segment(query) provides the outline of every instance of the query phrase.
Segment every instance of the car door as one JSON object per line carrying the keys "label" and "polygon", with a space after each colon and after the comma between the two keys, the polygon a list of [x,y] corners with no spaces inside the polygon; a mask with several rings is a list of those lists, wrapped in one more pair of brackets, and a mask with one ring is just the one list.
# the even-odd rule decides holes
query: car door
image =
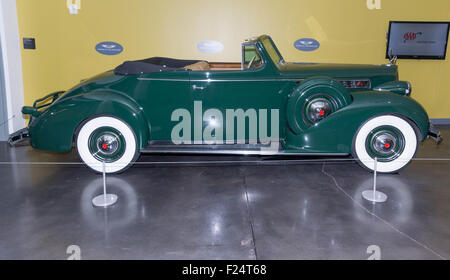
{"label": "car door", "polygon": [[[266,123],[270,125],[272,109],[279,110],[283,101],[280,91],[282,83],[277,76],[266,64],[256,45],[243,45],[243,62],[238,70],[234,65],[223,63],[210,63],[211,69],[202,71],[190,71],[190,87],[191,97],[195,106],[194,127],[193,134],[195,138],[195,143],[220,144],[235,144],[246,143],[255,144],[261,133],[260,124],[266,113]],[[239,120],[244,113],[245,119],[245,127],[239,126]],[[205,138],[212,135],[212,139]]]}
{"label": "car door", "polygon": [[188,71],[170,71],[166,72],[159,72],[143,75],[137,78],[139,81],[134,90],[134,97],[142,107],[150,123],[151,129],[150,137],[153,142],[164,144],[168,144],[172,142],[172,131],[177,122],[173,122],[173,113],[181,109],[189,112],[193,112],[193,104],[189,88],[189,75]]}

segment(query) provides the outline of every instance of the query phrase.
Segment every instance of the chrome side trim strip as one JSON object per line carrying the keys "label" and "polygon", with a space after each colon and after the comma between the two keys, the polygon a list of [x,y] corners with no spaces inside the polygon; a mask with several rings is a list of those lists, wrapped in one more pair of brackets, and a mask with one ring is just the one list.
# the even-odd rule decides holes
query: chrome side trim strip
{"label": "chrome side trim strip", "polygon": [[141,78],[141,77],[136,79],[146,81],[164,81],[185,82],[235,82],[261,82],[282,81],[290,81],[297,82],[305,80],[303,79],[289,79],[285,78],[277,79],[195,79],[191,80],[187,79],[174,79],[154,78]]}
{"label": "chrome side trim strip", "polygon": [[189,79],[172,79],[156,78],[143,78],[139,77],[138,79],[137,77],[137,80],[148,81],[166,81],[183,82],[189,82]]}
{"label": "chrome side trim strip", "polygon": [[350,154],[344,153],[299,153],[280,151],[275,152],[264,150],[208,150],[194,149],[190,150],[184,149],[181,150],[177,149],[142,149],[141,152],[144,153],[151,153],[174,154],[210,154],[233,155],[286,155],[299,156],[303,155],[308,156],[345,156]]}
{"label": "chrome side trim strip", "polygon": [[[251,79],[191,79],[193,80],[187,79],[179,79],[157,78],[145,78],[139,77],[138,80],[145,81],[161,81],[184,82],[271,82],[284,81],[301,82],[306,79],[286,78],[273,78]],[[340,82],[349,81],[353,82],[354,81],[368,81],[368,87],[358,88],[354,87],[356,89],[364,89],[371,88],[370,79],[335,79]]]}

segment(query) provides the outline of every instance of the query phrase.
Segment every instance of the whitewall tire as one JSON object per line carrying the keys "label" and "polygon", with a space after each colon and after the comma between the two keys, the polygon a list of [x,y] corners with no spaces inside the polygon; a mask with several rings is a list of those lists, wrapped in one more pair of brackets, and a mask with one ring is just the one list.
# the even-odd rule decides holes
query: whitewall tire
{"label": "whitewall tire", "polygon": [[352,154],[362,166],[370,170],[374,171],[374,158],[377,157],[377,172],[386,173],[390,173],[395,172],[406,166],[413,158],[417,149],[418,143],[418,139],[415,131],[412,125],[402,118],[392,115],[382,115],[371,119],[364,123],[359,129],[354,138]]}
{"label": "whitewall tire", "polygon": [[113,117],[107,116],[101,116],[89,120],[82,125],[76,137],[76,145],[78,153],[82,161],[90,168],[98,172],[103,172],[103,161],[105,164],[105,169],[106,173],[117,173],[123,171],[138,158],[137,143],[137,139],[132,129],[123,121]]}

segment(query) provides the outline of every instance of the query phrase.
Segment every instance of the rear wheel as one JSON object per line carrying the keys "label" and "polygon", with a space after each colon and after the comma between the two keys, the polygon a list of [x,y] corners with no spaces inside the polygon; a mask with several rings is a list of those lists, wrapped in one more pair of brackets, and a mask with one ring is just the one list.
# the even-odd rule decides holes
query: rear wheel
{"label": "rear wheel", "polygon": [[355,136],[353,143],[353,155],[363,167],[373,171],[374,169],[374,159],[377,158],[377,172],[386,173],[390,173],[395,172],[406,166],[414,156],[418,145],[418,140],[414,129],[410,123],[399,117],[391,115],[382,115],[371,119],[362,125]]}
{"label": "rear wheel", "polygon": [[118,173],[123,171],[128,167],[136,160],[138,156],[136,136],[130,127],[123,121],[113,117],[105,116],[100,116],[92,119],[82,124],[76,139],[76,144],[78,153],[83,162],[89,167],[95,171],[99,172],[103,172],[103,163],[105,163],[105,173]]}

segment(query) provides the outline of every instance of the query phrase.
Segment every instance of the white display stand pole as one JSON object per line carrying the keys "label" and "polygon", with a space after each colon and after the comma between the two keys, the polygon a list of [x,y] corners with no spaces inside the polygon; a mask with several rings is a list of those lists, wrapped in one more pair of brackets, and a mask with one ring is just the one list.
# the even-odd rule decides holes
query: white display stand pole
{"label": "white display stand pole", "polygon": [[118,197],[114,194],[108,194],[106,191],[106,177],[105,164],[106,163],[102,162],[103,178],[103,194],[97,196],[93,198],[92,202],[94,206],[101,207],[105,207],[105,208],[112,205],[117,202]]}
{"label": "white display stand pole", "polygon": [[367,200],[374,202],[372,203],[381,202],[385,202],[387,199],[387,195],[383,193],[376,190],[376,186],[377,166],[377,159],[375,156],[374,163],[374,177],[373,190],[366,190],[362,192],[362,197],[366,199]]}

